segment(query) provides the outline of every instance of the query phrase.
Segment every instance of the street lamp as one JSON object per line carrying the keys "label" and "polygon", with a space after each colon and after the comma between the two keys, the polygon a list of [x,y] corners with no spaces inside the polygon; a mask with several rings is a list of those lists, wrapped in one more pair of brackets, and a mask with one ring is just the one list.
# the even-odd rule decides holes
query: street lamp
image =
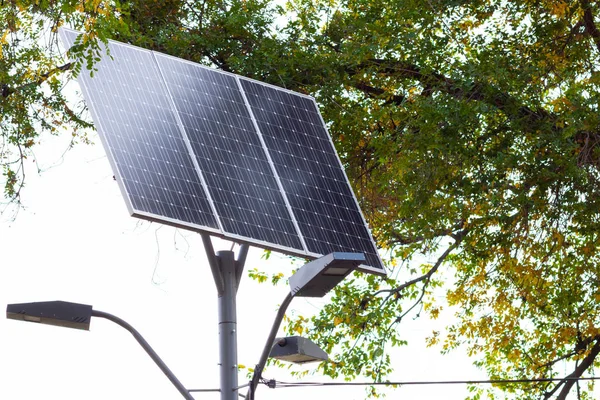
{"label": "street lamp", "polygon": [[90,322],[93,313],[92,306],[61,301],[50,301],[48,302],[40,302],[16,304],[11,304],[7,305],[6,316],[9,319],[20,320],[45,324],[85,330],[89,330]]}
{"label": "street lamp", "polygon": [[[327,360],[327,354],[311,341],[300,337],[274,339],[287,308],[294,297],[322,297],[361,264],[365,262],[363,253],[351,253],[335,252],[305,264],[289,279],[290,291],[281,304],[249,386],[248,399],[253,400],[256,388],[269,355],[275,358],[291,362],[302,363],[314,361]],[[221,367],[221,397],[226,400],[237,396],[237,351],[236,336],[235,297],[248,247],[242,247],[238,260],[233,259],[233,251],[213,253],[211,242],[206,238],[205,246],[213,256],[208,259],[213,272],[219,295],[219,314]],[[129,331],[183,396],[186,400],[194,400],[190,393],[173,374],[138,331],[122,319],[108,313],[92,309],[92,306],[61,301],[12,304],[7,305],[7,318],[52,325],[88,330],[92,316],[108,319]]]}
{"label": "street lamp", "polygon": [[292,337],[276,338],[272,348],[269,357],[284,361],[298,364],[302,364],[319,361],[324,361],[328,360],[328,356],[326,352],[322,350],[319,346],[310,340],[299,336],[290,336]]}
{"label": "street lamp", "polygon": [[289,279],[289,284],[292,296],[301,297],[322,297],[324,296],[362,263],[366,261],[363,253],[353,253],[335,252],[321,257],[306,264],[296,271]]}
{"label": "street lamp", "polygon": [[104,312],[92,309],[92,306],[88,305],[59,301],[50,301],[48,302],[41,302],[14,304],[7,305],[6,315],[8,319],[13,319],[85,330],[89,330],[90,320],[92,316],[107,319],[115,323],[128,330],[178,390],[186,400],[194,400],[194,398],[151,347],[138,331],[125,321],[111,314]]}
{"label": "street lamp", "polygon": [[256,366],[249,387],[247,399],[253,400],[258,383],[269,356],[272,351],[274,340],[287,309],[292,300],[295,296],[306,297],[322,297],[333,288],[361,264],[365,262],[365,257],[363,253],[356,253],[334,252],[319,258],[308,263],[303,266],[289,279],[290,291],[286,296],[281,305],[276,316],[266,343],[263,349],[259,362]]}

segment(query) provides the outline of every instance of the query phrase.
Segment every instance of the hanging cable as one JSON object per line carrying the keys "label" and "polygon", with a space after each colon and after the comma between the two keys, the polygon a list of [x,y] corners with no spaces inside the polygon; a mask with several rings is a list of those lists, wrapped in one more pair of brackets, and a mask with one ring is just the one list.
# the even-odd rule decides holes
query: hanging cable
{"label": "hanging cable", "polygon": [[467,380],[430,381],[413,381],[383,382],[287,382],[264,379],[260,382],[271,388],[302,387],[333,386],[392,386],[415,385],[438,385],[461,384],[502,384],[525,383],[555,382],[558,381],[591,381],[600,379],[600,377],[566,377],[562,378],[529,378],[513,379]]}

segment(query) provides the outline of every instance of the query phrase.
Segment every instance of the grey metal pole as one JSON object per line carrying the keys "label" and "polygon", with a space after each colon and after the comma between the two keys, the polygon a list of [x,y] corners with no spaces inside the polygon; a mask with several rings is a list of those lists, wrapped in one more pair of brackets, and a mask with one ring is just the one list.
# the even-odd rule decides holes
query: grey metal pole
{"label": "grey metal pole", "polygon": [[238,268],[243,268],[243,264],[240,266],[236,265],[233,251],[220,251],[215,254],[219,263],[223,285],[223,292],[219,293],[218,304],[219,340],[220,366],[220,380],[221,400],[237,400],[238,394],[238,375],[237,352],[237,327],[236,298],[238,283]]}
{"label": "grey metal pole", "polygon": [[142,336],[138,331],[125,321],[118,317],[108,313],[96,310],[92,310],[92,316],[104,318],[109,320],[119,325],[129,331],[143,348],[152,359],[178,390],[186,400],[195,400],[193,396],[189,392],[166,365],[145,339]]}

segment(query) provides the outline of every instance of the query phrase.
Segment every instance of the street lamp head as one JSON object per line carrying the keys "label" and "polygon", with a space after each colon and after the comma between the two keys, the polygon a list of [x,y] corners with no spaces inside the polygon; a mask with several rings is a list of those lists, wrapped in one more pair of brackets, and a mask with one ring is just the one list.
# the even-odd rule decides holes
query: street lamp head
{"label": "street lamp head", "polygon": [[281,360],[298,364],[302,364],[312,362],[328,360],[328,355],[316,344],[308,339],[297,336],[291,336],[293,337],[277,338],[272,347],[269,357]]}
{"label": "street lamp head", "polygon": [[89,330],[90,321],[92,314],[92,306],[61,301],[50,301],[48,302],[39,302],[15,304],[11,304],[7,305],[6,315],[8,319],[22,320],[26,321],[85,330]]}
{"label": "street lamp head", "polygon": [[363,253],[334,252],[321,257],[306,264],[299,269],[289,280],[292,296],[311,297],[322,297],[332,289],[349,274],[361,264],[365,262],[365,257]]}

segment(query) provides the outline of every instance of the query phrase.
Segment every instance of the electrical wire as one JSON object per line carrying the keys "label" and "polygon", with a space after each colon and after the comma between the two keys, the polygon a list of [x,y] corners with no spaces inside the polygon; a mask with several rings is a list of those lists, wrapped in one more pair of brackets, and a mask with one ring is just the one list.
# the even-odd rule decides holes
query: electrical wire
{"label": "electrical wire", "polygon": [[591,381],[600,379],[600,377],[565,377],[563,378],[527,378],[507,380],[498,379],[484,380],[459,380],[437,381],[404,381],[392,382],[388,381],[384,382],[287,382],[272,380],[263,380],[263,383],[271,388],[304,387],[331,386],[392,386],[415,385],[438,385],[461,384],[502,384],[525,383],[555,382],[560,381]]}

